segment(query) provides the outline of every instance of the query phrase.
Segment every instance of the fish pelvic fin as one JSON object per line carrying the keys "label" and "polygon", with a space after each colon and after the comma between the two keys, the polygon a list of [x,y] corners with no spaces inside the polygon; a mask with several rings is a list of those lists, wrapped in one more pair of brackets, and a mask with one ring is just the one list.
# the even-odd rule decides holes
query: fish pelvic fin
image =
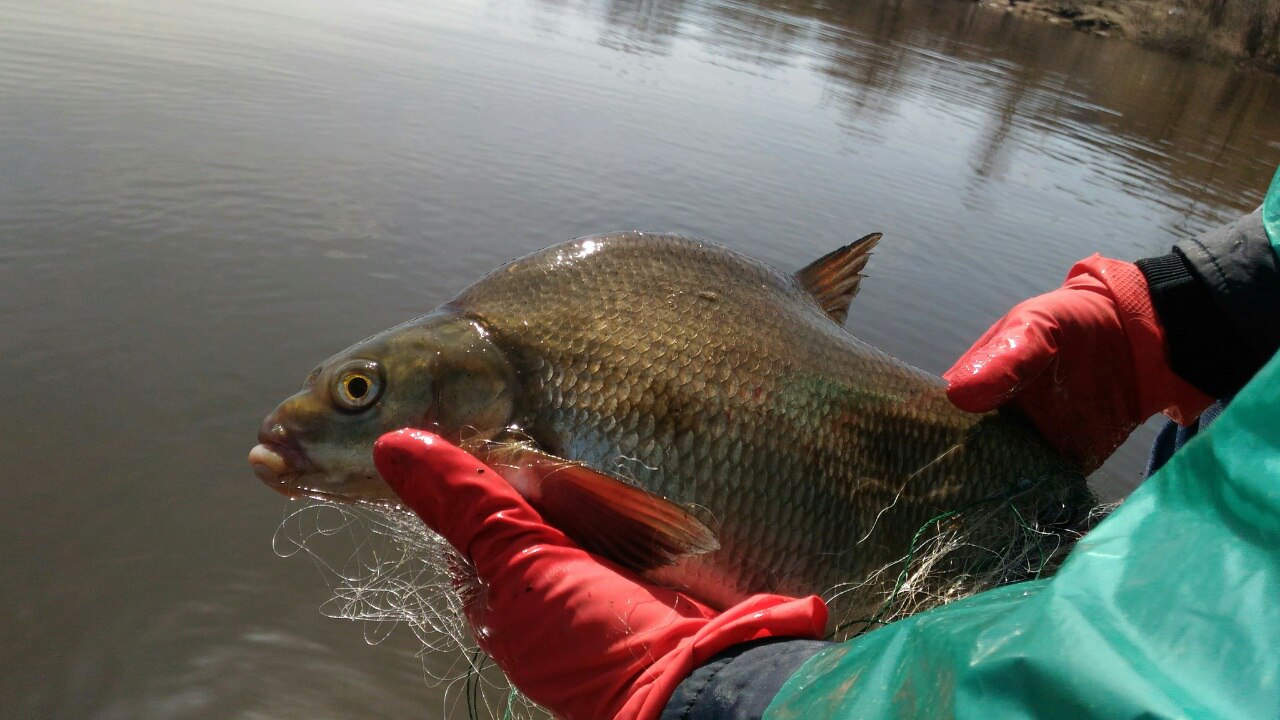
{"label": "fish pelvic fin", "polygon": [[858,292],[863,271],[869,259],[870,252],[882,237],[882,233],[871,233],[821,257],[795,273],[795,277],[814,298],[830,318],[842,326],[846,321],[850,302]]}
{"label": "fish pelvic fin", "polygon": [[509,446],[491,456],[496,469],[515,486],[547,523],[559,529],[584,549],[637,572],[673,564],[681,557],[708,553],[719,549],[719,543],[713,531],[682,507],[671,501],[580,463],[565,460],[526,445]]}

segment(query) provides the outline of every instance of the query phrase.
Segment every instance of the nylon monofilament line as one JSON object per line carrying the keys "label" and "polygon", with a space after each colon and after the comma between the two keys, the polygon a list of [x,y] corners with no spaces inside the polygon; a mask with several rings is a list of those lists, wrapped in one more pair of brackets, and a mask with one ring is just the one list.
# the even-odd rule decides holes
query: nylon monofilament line
{"label": "nylon monofilament line", "polygon": [[[474,643],[463,612],[466,595],[476,589],[466,562],[441,538],[406,509],[380,505],[352,505],[310,499],[287,513],[274,535],[273,546],[279,557],[306,556],[317,566],[333,594],[319,609],[328,617],[361,622],[365,641],[377,645],[403,626],[418,640],[427,684],[445,687],[441,710],[444,718],[540,718],[548,715],[517,691]],[[1003,498],[994,498],[962,510],[933,517],[920,528],[907,556],[878,570],[866,583],[891,572],[898,578],[874,617],[836,619],[833,640],[858,635],[923,610],[948,603],[1012,581],[1040,577],[1052,572],[1082,531],[1107,514],[1114,506],[1099,506],[1084,523],[1069,530],[1044,527],[1019,515],[1018,538],[985,538],[1001,551],[988,550],[983,561],[975,564],[973,550],[984,538],[975,528],[1008,526],[994,515],[1018,510]],[[830,600],[863,584],[848,584],[832,588],[823,596]],[[957,570],[955,558],[969,558],[967,567]],[[446,671],[440,671],[442,657],[453,658]],[[947,523],[964,514],[965,527]]]}

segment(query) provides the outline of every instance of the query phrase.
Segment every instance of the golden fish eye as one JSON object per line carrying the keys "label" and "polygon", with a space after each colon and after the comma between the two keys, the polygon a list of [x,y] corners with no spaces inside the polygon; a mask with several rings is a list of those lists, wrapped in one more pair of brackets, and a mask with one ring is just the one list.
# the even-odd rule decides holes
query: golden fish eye
{"label": "golden fish eye", "polygon": [[350,411],[359,411],[369,408],[379,397],[382,385],[381,376],[377,364],[370,361],[354,361],[335,375],[336,381],[333,387],[333,398],[339,409]]}
{"label": "golden fish eye", "polygon": [[364,397],[371,388],[371,384],[368,378],[359,374],[352,374],[344,379],[344,389],[348,395],[353,399],[358,400]]}

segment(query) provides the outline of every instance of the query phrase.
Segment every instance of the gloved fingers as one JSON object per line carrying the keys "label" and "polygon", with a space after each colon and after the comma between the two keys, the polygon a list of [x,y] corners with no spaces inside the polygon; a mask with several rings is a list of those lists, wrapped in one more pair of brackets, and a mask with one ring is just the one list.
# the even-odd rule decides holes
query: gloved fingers
{"label": "gloved fingers", "polygon": [[1094,255],[1074,265],[1061,288],[1021,303],[999,322],[943,376],[949,381],[948,395],[959,408],[973,412],[989,411],[1006,404],[1019,408],[1053,446],[1087,472],[1097,467],[1145,418],[1171,405],[1198,408],[1194,403],[1183,403],[1177,380],[1168,369],[1162,337],[1142,274],[1134,265]]}
{"label": "gloved fingers", "polygon": [[495,554],[505,554],[540,543],[572,544],[561,532],[545,524],[540,516],[500,474],[467,452],[427,431],[404,429],[383,435],[374,445],[374,460],[378,471],[409,508],[474,564],[484,577],[484,567],[493,563]]}
{"label": "gloved fingers", "polygon": [[[1132,401],[1133,373],[1126,365],[1101,362],[1083,362],[1066,357],[1065,353],[1045,372],[1021,388],[1010,404],[1020,409],[1053,447],[1085,473],[1092,472],[1110,455],[1137,425]],[[1101,339],[1094,347],[1101,357],[1108,352],[1106,339]],[[1111,338],[1110,351],[1124,353],[1124,349],[1115,345],[1116,338]]]}
{"label": "gloved fingers", "polygon": [[375,465],[381,475],[411,509],[428,514],[435,514],[439,491],[431,479],[436,478],[445,483],[444,479],[464,473],[481,474],[485,468],[477,459],[428,431],[406,428],[382,435],[374,445],[373,453]]}
{"label": "gloved fingers", "polygon": [[988,412],[1006,404],[1027,384],[1035,380],[1049,367],[1057,353],[1057,321],[1044,310],[1042,296],[1018,305],[999,321],[948,370],[941,376],[948,382],[947,395],[954,405],[968,412]]}

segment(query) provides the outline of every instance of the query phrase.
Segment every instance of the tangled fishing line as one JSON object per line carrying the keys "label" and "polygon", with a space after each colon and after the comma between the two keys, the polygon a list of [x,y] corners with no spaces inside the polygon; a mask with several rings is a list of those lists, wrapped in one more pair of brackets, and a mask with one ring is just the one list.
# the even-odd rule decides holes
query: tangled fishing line
{"label": "tangled fishing line", "polygon": [[[398,627],[407,628],[422,645],[418,653],[429,685],[444,687],[442,717],[493,718],[541,717],[544,713],[514,689],[476,646],[463,615],[463,603],[476,586],[465,560],[407,509],[376,505],[348,505],[310,499],[286,515],[273,537],[273,549],[281,558],[301,554],[311,559],[320,570],[334,595],[319,608],[328,617],[362,622],[365,640],[373,645],[382,642]],[[453,659],[451,665],[439,670],[441,657]]]}
{"label": "tangled fishing line", "polygon": [[[1115,509],[1118,504],[1090,504],[1076,508],[1078,514],[1065,523],[1027,516],[1007,495],[997,495],[933,517],[916,531],[906,555],[874,571],[860,582],[841,585],[823,595],[830,607],[846,609],[834,617],[832,639],[842,640],[857,636],[893,622],[1003,585],[1048,577],[1056,571],[1079,539]],[[866,608],[841,602],[846,596],[860,593],[878,602],[868,615]]]}
{"label": "tangled fishing line", "polygon": [[[396,627],[407,627],[420,643],[424,672],[431,686],[445,686],[442,717],[492,718],[545,717],[545,712],[517,692],[475,644],[463,613],[464,603],[477,586],[466,561],[406,509],[371,505],[342,505],[313,499],[288,513],[274,535],[274,551],[283,557],[305,554],[320,568],[334,595],[320,607],[325,616],[362,622],[366,641],[374,645],[386,639]],[[856,636],[901,618],[1004,584],[1046,576],[1053,572],[1077,539],[1111,510],[1111,506],[1091,506],[1085,515],[1065,525],[1026,517],[1008,496],[997,496],[936,516],[917,530],[907,554],[860,581],[833,588],[824,596],[834,609],[847,608],[835,617],[833,640]],[[855,595],[872,599],[871,606],[841,604]],[[439,670],[441,657],[453,659],[446,671]]]}

